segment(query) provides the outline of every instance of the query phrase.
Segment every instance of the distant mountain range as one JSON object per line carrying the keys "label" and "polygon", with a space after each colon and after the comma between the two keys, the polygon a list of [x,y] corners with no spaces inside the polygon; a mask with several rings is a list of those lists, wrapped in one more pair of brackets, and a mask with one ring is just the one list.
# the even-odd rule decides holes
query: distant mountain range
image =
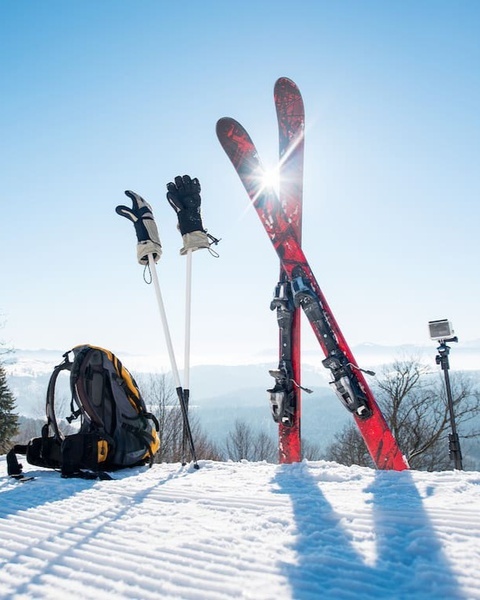
{"label": "distant mountain range", "polygon": [[[238,418],[266,430],[275,436],[277,427],[271,417],[267,389],[274,383],[268,372],[275,364],[253,364],[249,365],[205,365],[192,367],[190,376],[191,402],[192,409],[198,416],[203,429],[214,439],[222,440]],[[304,438],[323,447],[331,441],[332,437],[351,417],[341,405],[329,385],[329,373],[321,364],[321,354],[305,352],[302,373],[302,383],[313,390],[313,394],[302,393],[302,430]],[[46,350],[18,350],[5,361],[9,385],[17,400],[17,409],[20,414],[29,417],[44,418],[45,396],[50,375],[55,365],[62,361],[62,351]],[[377,371],[397,358],[416,358],[431,366],[433,370],[440,368],[435,365],[436,345],[432,342],[431,347],[407,346],[392,347],[373,344],[363,344],[352,349],[360,366]],[[480,341],[451,345],[450,365],[452,370],[480,371]],[[137,378],[140,386],[148,384],[148,377],[152,376],[157,359],[151,356],[144,357],[125,354],[119,357]],[[58,398],[68,402],[70,398],[68,376],[65,372],[59,377]]]}

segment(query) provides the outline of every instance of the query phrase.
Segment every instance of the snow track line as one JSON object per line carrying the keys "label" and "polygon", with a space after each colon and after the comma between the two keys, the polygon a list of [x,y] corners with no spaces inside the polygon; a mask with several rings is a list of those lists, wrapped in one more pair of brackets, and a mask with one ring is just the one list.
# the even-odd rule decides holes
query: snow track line
{"label": "snow track line", "polygon": [[[217,463],[206,461],[193,473],[176,465],[156,465],[150,470],[139,469],[119,473],[114,481],[90,482],[63,480],[56,474],[44,479],[41,471],[32,485],[13,488],[0,478],[0,598],[7,600],[50,600],[61,596],[69,600],[223,600],[292,600],[397,599],[416,598],[427,600],[442,598],[480,600],[480,525],[478,521],[479,477],[474,473],[436,474],[408,472],[378,472],[357,467],[349,468],[322,462],[278,466],[264,463]],[[6,469],[4,459],[0,459],[0,477]]]}

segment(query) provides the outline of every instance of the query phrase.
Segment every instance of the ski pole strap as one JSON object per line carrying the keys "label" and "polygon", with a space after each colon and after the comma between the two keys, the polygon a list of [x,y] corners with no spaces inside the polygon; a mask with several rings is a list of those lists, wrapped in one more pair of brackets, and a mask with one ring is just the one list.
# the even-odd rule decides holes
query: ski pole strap
{"label": "ski pole strap", "polygon": [[221,240],[221,238],[217,238],[212,235],[206,230],[205,231],[205,232],[207,236],[210,241],[210,244],[208,250],[211,255],[215,258],[219,258],[219,254],[216,250],[212,249],[212,245],[218,245],[218,244]]}
{"label": "ski pole strap", "polygon": [[152,273],[149,264],[145,264],[143,274],[143,278],[146,284],[147,283],[149,285],[152,283],[153,279]]}
{"label": "ski pole strap", "polygon": [[218,244],[221,240],[221,238],[217,238],[212,235],[206,230],[205,231],[205,232],[211,243],[211,245],[218,245]]}

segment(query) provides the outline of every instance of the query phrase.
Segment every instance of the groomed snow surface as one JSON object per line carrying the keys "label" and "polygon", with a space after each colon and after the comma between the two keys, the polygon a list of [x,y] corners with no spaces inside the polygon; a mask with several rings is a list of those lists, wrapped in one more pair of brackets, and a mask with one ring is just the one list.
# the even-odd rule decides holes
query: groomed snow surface
{"label": "groomed snow surface", "polygon": [[32,467],[23,461],[26,474],[36,478],[22,484],[7,478],[5,457],[0,458],[0,598],[17,600],[54,598],[151,600],[302,599],[401,599],[480,598],[480,474],[476,472],[381,472],[320,461],[288,465],[200,461],[200,470],[171,463],[116,472],[112,481],[63,480],[57,472]]}

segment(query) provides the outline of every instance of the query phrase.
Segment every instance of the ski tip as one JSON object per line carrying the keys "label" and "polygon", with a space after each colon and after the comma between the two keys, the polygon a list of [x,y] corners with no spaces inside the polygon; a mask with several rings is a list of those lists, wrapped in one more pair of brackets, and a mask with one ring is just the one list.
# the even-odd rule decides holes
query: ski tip
{"label": "ski tip", "polygon": [[216,130],[217,136],[222,145],[225,145],[226,140],[231,139],[236,137],[243,138],[253,145],[250,137],[244,128],[239,122],[232,118],[228,117],[223,117],[217,121]]}
{"label": "ski tip", "polygon": [[217,135],[222,135],[234,129],[239,126],[239,123],[234,119],[230,117],[222,117],[217,121],[216,128]]}
{"label": "ski tip", "polygon": [[219,119],[218,119],[216,124],[216,128],[217,132],[220,130],[225,128],[228,121],[229,123],[230,119],[229,117],[223,117]]}
{"label": "ski tip", "polygon": [[295,89],[299,89],[295,82],[291,79],[287,77],[281,77],[279,78],[278,78],[275,84],[275,89],[282,87],[290,87]]}

